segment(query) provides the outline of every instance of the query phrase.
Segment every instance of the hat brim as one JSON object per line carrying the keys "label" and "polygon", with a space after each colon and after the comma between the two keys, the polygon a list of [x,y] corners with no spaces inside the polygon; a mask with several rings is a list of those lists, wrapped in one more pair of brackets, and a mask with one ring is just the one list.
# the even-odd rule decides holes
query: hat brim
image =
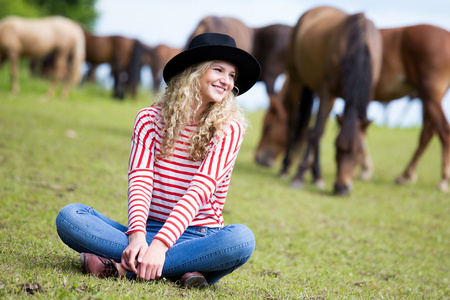
{"label": "hat brim", "polygon": [[189,49],[180,53],[172,58],[166,65],[163,71],[163,77],[165,82],[167,83],[176,75],[192,65],[198,63],[205,61],[220,60],[226,61],[232,63],[237,67],[238,75],[235,85],[238,89],[238,95],[241,95],[248,91],[259,79],[261,71],[259,62],[249,53],[241,49],[233,47],[221,45],[212,45],[210,46],[205,46]]}

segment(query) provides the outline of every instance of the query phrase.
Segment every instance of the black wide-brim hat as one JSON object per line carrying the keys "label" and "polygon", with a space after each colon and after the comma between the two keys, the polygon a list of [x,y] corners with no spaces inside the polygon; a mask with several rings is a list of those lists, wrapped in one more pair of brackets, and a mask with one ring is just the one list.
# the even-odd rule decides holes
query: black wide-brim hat
{"label": "black wide-brim hat", "polygon": [[165,66],[163,72],[163,78],[167,84],[173,77],[187,68],[194,64],[206,61],[219,60],[230,62],[236,66],[238,75],[235,84],[238,89],[238,95],[242,95],[247,91],[259,80],[261,69],[259,62],[249,53],[237,47],[234,39],[228,35],[215,33],[203,33],[194,37],[189,44],[188,49],[173,57]]}

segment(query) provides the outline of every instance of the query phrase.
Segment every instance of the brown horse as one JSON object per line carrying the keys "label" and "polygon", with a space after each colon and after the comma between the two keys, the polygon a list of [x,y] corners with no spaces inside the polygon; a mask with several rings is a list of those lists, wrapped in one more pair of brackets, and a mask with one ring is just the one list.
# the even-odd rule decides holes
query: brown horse
{"label": "brown horse", "polygon": [[[33,59],[45,57],[53,53],[55,57],[55,67],[54,79],[47,94],[49,97],[53,96],[59,81],[66,78],[61,97],[66,98],[68,91],[69,81],[74,84],[78,84],[81,79],[81,65],[85,59],[85,41],[82,29],[80,25],[64,17],[49,17],[37,19],[28,19],[14,16],[10,16],[1,20],[0,25],[0,67],[8,57],[11,63],[12,95],[17,94],[19,90],[18,71],[19,61],[20,57],[27,57]],[[70,68],[67,65],[70,60],[71,62]],[[70,74],[65,71],[70,69]]]}
{"label": "brown horse", "polygon": [[[412,26],[380,30],[383,47],[383,58],[380,79],[376,85],[374,99],[384,102],[388,102],[405,96],[421,98],[423,106],[423,125],[418,147],[412,159],[401,176],[396,179],[397,183],[401,184],[405,182],[415,180],[415,172],[418,161],[434,133],[438,133],[442,146],[442,179],[438,187],[441,191],[447,191],[450,175],[449,164],[449,126],[442,109],[442,98],[450,86],[450,35],[448,31],[434,26],[424,25]],[[279,138],[279,136],[286,136],[287,126],[286,110],[278,99],[273,99],[271,106],[265,117],[264,126],[265,130],[256,153],[257,162],[268,165],[285,149],[287,141]],[[274,141],[278,142],[278,148],[271,147]],[[371,162],[367,155],[365,160]]]}
{"label": "brown horse", "polygon": [[166,45],[162,44],[155,47],[152,47],[141,42],[137,42],[135,46],[134,51],[133,57],[135,61],[131,64],[139,67],[138,72],[133,71],[132,74],[139,74],[140,70],[140,66],[144,65],[148,65],[151,70],[153,78],[153,91],[154,93],[158,92],[162,81],[162,72],[165,65],[169,60],[182,50],[176,48],[172,48]]}
{"label": "brown horse", "polygon": [[90,68],[87,74],[88,81],[93,81],[95,73],[96,67],[101,64],[106,63],[111,66],[111,74],[114,80],[113,98],[123,99],[127,89],[131,90],[132,97],[136,97],[136,86],[129,85],[130,71],[133,52],[136,41],[138,40],[117,35],[107,36],[97,36],[85,30],[84,31],[86,42],[86,62],[90,63]]}
{"label": "brown horse", "polygon": [[[313,174],[316,185],[323,186],[319,162],[319,143],[325,128],[326,121],[336,98],[341,96],[345,101],[345,108],[340,131],[336,140],[338,171],[337,178],[342,178],[341,173],[352,174],[343,181],[336,180],[334,192],[338,194],[346,194],[350,191],[351,179],[358,163],[350,158],[357,157],[359,162],[364,156],[364,141],[365,131],[369,122],[366,116],[366,109],[373,93],[373,87],[378,80],[381,67],[381,35],[372,22],[365,17],[362,13],[351,15],[332,7],[319,7],[310,10],[303,14],[294,28],[288,55],[288,77],[282,92],[284,107],[279,106],[275,109],[269,109],[268,113],[276,113],[283,109],[287,112],[284,118],[288,123],[288,138],[282,173],[286,173],[296,144],[303,140],[310,119],[314,93],[321,99],[315,126],[309,134],[306,153],[291,186],[300,187],[304,184],[304,172],[310,168],[310,161],[314,162]],[[257,162],[263,163],[271,156],[263,153],[262,140],[256,155]],[[264,126],[265,132],[270,128]]]}
{"label": "brown horse", "polygon": [[439,27],[427,25],[417,25],[406,27],[386,29],[381,30],[383,41],[383,62],[380,80],[376,86],[374,99],[382,102],[386,102],[406,96],[413,98],[417,97],[421,99],[423,108],[423,122],[418,147],[402,175],[397,178],[396,182],[400,184],[416,180],[416,166],[433,135],[437,134],[440,140],[442,149],[442,179],[438,186],[441,191],[449,191],[450,173],[450,127],[442,108],[442,100],[446,92],[450,87],[450,32]]}
{"label": "brown horse", "polygon": [[269,95],[275,94],[274,84],[278,76],[286,70],[286,57],[290,35],[292,31],[292,27],[286,25],[278,24],[257,28],[250,28],[241,21],[235,18],[224,17],[208,16],[200,21],[200,22],[189,38],[186,47],[191,39],[198,34],[208,32],[216,32],[230,35],[234,38],[238,47],[243,49],[252,54],[261,63],[261,74],[260,81],[264,82]]}

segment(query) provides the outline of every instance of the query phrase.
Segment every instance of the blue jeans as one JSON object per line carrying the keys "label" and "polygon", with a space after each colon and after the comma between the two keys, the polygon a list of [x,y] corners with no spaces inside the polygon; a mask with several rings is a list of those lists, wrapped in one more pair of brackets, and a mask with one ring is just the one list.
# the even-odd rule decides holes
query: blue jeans
{"label": "blue jeans", "polygon": [[[175,244],[167,251],[162,276],[177,281],[184,273],[196,271],[201,272],[205,277],[209,284],[213,284],[226,275],[232,272],[244,264],[251,256],[255,247],[255,237],[249,228],[240,224],[234,224],[219,228],[198,227],[192,226],[188,227]],[[128,245],[127,227],[112,220],[99,213],[87,205],[74,203],[66,206],[59,213],[56,219],[57,232],[64,243],[76,251],[96,254],[103,257],[111,258],[120,263],[122,253]],[[153,238],[158,232],[164,223],[148,219],[146,240],[150,244]],[[136,278],[135,274],[128,272],[127,278]]]}

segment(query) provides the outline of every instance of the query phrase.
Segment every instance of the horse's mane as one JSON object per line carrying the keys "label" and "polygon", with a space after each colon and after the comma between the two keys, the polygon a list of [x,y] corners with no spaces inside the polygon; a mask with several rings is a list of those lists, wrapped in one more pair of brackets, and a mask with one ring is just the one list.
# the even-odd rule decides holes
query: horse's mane
{"label": "horse's mane", "polygon": [[346,28],[348,33],[347,45],[347,50],[341,60],[341,76],[343,92],[343,97],[345,101],[344,116],[341,126],[341,130],[337,138],[336,143],[344,149],[350,149],[355,146],[357,125],[358,120],[366,122],[367,118],[367,107],[371,99],[372,87],[372,67],[370,54],[366,39],[367,25],[368,20],[365,17],[363,13],[360,13],[349,16],[345,21],[344,28]]}
{"label": "horse's mane", "polygon": [[347,43],[347,50],[341,60],[341,74],[344,98],[345,100],[345,109],[350,110],[357,109],[359,120],[365,120],[366,116],[367,106],[371,99],[370,98],[372,90],[372,69],[370,53],[366,40],[367,23],[368,21],[362,13],[349,16],[346,20],[344,26],[348,28],[349,33]]}

